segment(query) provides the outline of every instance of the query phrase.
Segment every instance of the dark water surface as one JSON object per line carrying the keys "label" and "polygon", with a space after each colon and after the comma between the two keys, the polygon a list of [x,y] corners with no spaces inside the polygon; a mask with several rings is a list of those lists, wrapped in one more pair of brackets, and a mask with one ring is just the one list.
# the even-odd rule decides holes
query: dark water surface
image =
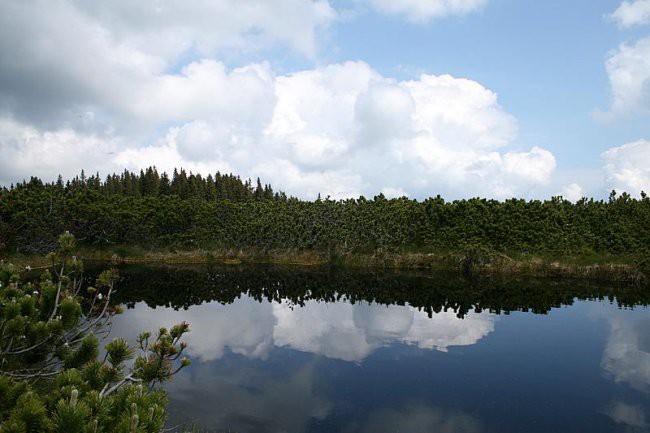
{"label": "dark water surface", "polygon": [[114,320],[113,335],[134,337],[140,331],[187,320],[193,328],[186,340],[193,363],[167,386],[171,403],[169,425],[196,423],[203,431],[264,432],[428,433],[433,432],[650,432],[650,292],[649,288],[596,287],[567,282],[541,281],[480,282],[463,280],[452,274],[427,275],[355,272],[341,270],[259,267],[122,267],[119,300],[129,308]]}

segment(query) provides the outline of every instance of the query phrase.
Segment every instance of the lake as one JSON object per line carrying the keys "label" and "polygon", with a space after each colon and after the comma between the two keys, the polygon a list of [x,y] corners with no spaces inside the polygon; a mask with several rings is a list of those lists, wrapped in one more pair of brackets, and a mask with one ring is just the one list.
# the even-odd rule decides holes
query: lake
{"label": "lake", "polygon": [[451,432],[650,432],[650,289],[544,280],[466,280],[453,273],[433,274],[355,271],[330,268],[289,268],[258,266],[143,267],[127,266],[120,268],[122,277],[117,300],[128,308],[113,320],[112,335],[134,338],[141,330],[158,328],[185,320],[191,323],[187,352],[193,363],[166,386],[171,401],[169,426],[195,424],[201,431],[273,433],[280,432],[410,433]]}

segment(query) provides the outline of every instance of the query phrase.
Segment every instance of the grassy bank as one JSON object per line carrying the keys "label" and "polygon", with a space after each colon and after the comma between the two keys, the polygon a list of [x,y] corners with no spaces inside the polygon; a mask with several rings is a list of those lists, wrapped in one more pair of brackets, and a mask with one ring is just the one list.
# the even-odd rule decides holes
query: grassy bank
{"label": "grassy bank", "polygon": [[[460,272],[478,275],[544,277],[553,278],[569,278],[585,280],[647,284],[650,280],[648,271],[637,257],[600,255],[546,256],[494,253],[479,249],[468,250],[460,252],[420,252],[416,251],[386,252],[377,251],[365,253],[331,254],[317,251],[283,250],[264,251],[220,249],[168,250],[151,250],[133,246],[121,246],[107,249],[95,249],[83,247],[79,250],[79,257],[85,260],[121,264],[204,264],[215,263],[235,265],[242,264],[263,264],[313,266],[334,265],[346,267],[375,269],[379,268],[392,269],[448,270],[455,269]],[[14,255],[4,258],[20,266],[38,267],[47,265],[46,257],[37,255]]]}

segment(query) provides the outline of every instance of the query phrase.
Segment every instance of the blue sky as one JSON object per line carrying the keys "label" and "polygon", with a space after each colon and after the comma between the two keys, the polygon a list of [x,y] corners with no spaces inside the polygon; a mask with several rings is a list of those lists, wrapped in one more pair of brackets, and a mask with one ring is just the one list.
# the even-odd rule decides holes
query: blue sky
{"label": "blue sky", "polygon": [[650,45],[650,0],[535,1],[497,0],[286,0],[142,1],[135,7],[128,1],[89,3],[78,0],[24,1],[0,0],[0,182],[6,184],[36,175],[49,179],[85,170],[104,174],[125,169],[136,170],[154,164],[165,171],[181,165],[195,172],[233,171],[245,177],[260,177],[293,194],[310,199],[319,193],[342,197],[382,193],[420,198],[440,193],[451,198],[475,196],[540,198],[561,194],[573,201],[583,195],[602,197],[612,188],[636,193],[650,189]]}
{"label": "blue sky", "polygon": [[360,20],[351,20],[338,26],[333,32],[336,49],[326,55],[332,62],[347,59],[363,59],[385,75],[407,80],[422,72],[437,74],[450,74],[475,80],[498,93],[501,105],[517,116],[520,124],[520,141],[547,147],[555,153],[560,168],[591,167],[600,164],[600,153],[619,141],[628,142],[650,134],[650,118],[625,119],[619,122],[595,122],[591,114],[594,110],[607,108],[611,98],[604,63],[607,54],[621,43],[635,40],[647,34],[648,30],[644,27],[622,30],[608,17],[618,6],[620,2],[609,0],[577,1],[550,0],[541,2],[510,0],[493,0],[478,13],[415,25],[395,18],[369,13]]}

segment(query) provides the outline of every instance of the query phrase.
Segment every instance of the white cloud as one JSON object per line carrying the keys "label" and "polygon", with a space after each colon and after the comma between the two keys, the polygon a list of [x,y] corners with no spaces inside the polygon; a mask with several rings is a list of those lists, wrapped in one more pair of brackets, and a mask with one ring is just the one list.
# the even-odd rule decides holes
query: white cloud
{"label": "white cloud", "polygon": [[353,140],[357,126],[355,116],[355,106],[358,96],[367,89],[372,80],[380,80],[381,76],[363,62],[348,62],[295,73],[277,78],[276,93],[278,101],[266,133],[270,141],[275,144],[275,155],[293,159],[298,164],[305,165],[328,166],[353,152]]}
{"label": "white cloud", "polygon": [[253,64],[228,71],[222,62],[207,59],[191,63],[184,67],[179,74],[167,74],[150,77],[142,88],[132,96],[131,100],[134,105],[129,114],[135,115],[144,120],[154,122],[177,121],[188,121],[200,118],[219,120],[225,124],[233,124],[240,128],[250,124],[249,128],[259,130],[274,106],[274,77],[268,64]]}
{"label": "white cloud", "polygon": [[90,133],[80,133],[71,128],[63,128],[52,131],[41,131],[34,127],[24,124],[13,119],[0,117],[0,183],[7,184],[33,176],[40,176],[47,180],[55,180],[58,174],[71,178],[78,174],[83,167],[88,175],[98,170],[113,169],[118,167],[111,162],[112,155],[116,150],[121,148],[125,145],[117,138],[100,136]]}
{"label": "white cloud", "polygon": [[619,26],[624,28],[638,25],[642,25],[650,23],[650,0],[636,0],[632,1],[623,1],[619,7],[610,16],[616,21]]}
{"label": "white cloud", "polygon": [[641,191],[650,192],[650,141],[646,140],[640,140],[617,147],[611,148],[602,154],[607,181],[611,189],[615,189],[619,191],[626,191],[633,195],[638,195]]}
{"label": "white cloud", "polygon": [[408,196],[407,192],[400,188],[385,187],[387,188],[382,189],[381,193],[386,197],[390,199],[393,198],[398,198]]}
{"label": "white cloud", "polygon": [[[139,148],[135,147],[128,147],[114,156],[113,161],[115,166],[136,170],[151,165],[155,166],[160,170],[171,174],[174,169],[182,165],[187,170],[200,173],[208,173],[216,171],[229,172],[233,170],[227,161],[213,160],[206,162],[185,160],[180,153],[188,136],[199,133],[194,131],[195,127],[201,129],[202,123],[198,120],[181,127],[172,127],[163,138],[158,141],[156,146]],[[199,146],[203,143],[192,143],[193,146]],[[213,132],[204,132],[211,136]]]}
{"label": "white cloud", "polygon": [[579,184],[575,183],[571,183],[571,184],[564,187],[561,194],[565,199],[575,203],[579,200],[584,197],[584,192],[582,188]]}
{"label": "white cloud", "polygon": [[270,179],[274,186],[283,186],[279,188],[291,194],[315,199],[320,192],[323,198],[329,196],[333,199],[338,199],[350,197],[357,197],[361,194],[363,182],[361,175],[349,171],[345,169],[331,169],[311,171],[305,171],[291,161],[284,159],[273,159],[263,162],[253,168],[253,172],[266,179]]}
{"label": "white cloud", "polygon": [[461,16],[482,9],[488,2],[488,0],[403,0],[399,1],[389,0],[365,0],[370,7],[384,14],[404,16],[410,21],[415,22],[426,22],[433,18],[455,15]]}
{"label": "white cloud", "polygon": [[[498,105],[496,94],[473,81],[449,76],[422,75],[419,79],[399,82],[382,76],[363,62],[347,62],[280,76],[274,75],[268,64],[254,64],[228,71],[220,62],[205,60],[189,64],[178,74],[153,75],[142,81],[119,112],[121,117],[130,117],[144,132],[161,125],[172,124],[155,143],[141,146],[143,133],[116,125],[99,134],[79,132],[73,128],[40,129],[24,124],[43,138],[31,146],[49,146],[43,140],[66,131],[75,136],[106,140],[105,146],[116,152],[104,165],[105,171],[124,167],[137,170],[153,163],[166,171],[182,164],[187,169],[203,172],[231,170],[246,177],[260,176],[292,194],[312,198],[319,192],[337,198],[375,194],[383,190],[399,189],[400,193],[418,197],[439,193],[454,197],[479,194],[500,198],[529,194],[532,189],[548,182],[555,169],[555,159],[551,153],[539,147],[526,151],[507,150],[517,133],[516,120]],[[89,169],[87,160],[72,159],[61,162],[61,172],[68,175],[74,167]],[[52,176],[54,168],[25,164],[22,173]],[[5,134],[4,147],[17,140]]]}
{"label": "white cloud", "polygon": [[168,171],[179,164],[196,171],[232,170],[244,176],[262,177],[290,193],[312,199],[319,193],[337,198],[376,194],[384,190],[421,197],[436,193],[458,196],[481,194],[499,198],[529,194],[532,189],[547,184],[555,169],[555,159],[549,151],[535,146],[529,151],[506,150],[517,134],[517,121],[499,106],[496,94],[473,81],[449,76],[422,75],[419,79],[399,82],[383,76],[362,62],[345,62],[276,77],[267,64],[253,65],[229,71],[220,63],[208,60],[189,64],[180,74],[155,77],[133,99],[131,114],[146,123],[178,123],[152,145],[123,149],[114,160],[116,165],[137,169],[150,163]]}
{"label": "white cloud", "polygon": [[633,112],[650,110],[650,36],[639,40],[632,45],[622,44],[608,58],[605,65],[609,80],[612,94],[611,114],[628,114]]}
{"label": "white cloud", "polygon": [[[280,42],[309,53],[319,30],[334,18],[330,5],[325,1],[281,0],[272,6],[260,0],[245,3],[228,0],[212,2],[161,3],[149,0],[134,5],[124,1],[101,3],[54,0],[19,2],[0,1],[4,13],[0,17],[0,148],[4,157],[3,184],[34,175],[52,179],[59,173],[70,176],[81,170],[107,172],[143,168],[151,164],[168,171],[181,165],[196,172],[232,171],[244,177],[260,177],[291,194],[313,199],[319,193],[337,198],[386,193],[422,197],[439,193],[453,198],[477,194],[491,197],[528,196],[550,180],[556,166],[553,154],[541,148],[514,148],[518,122],[498,104],[497,95],[477,82],[448,75],[422,75],[417,79],[400,81],[384,76],[362,61],[337,63],[278,76],[269,63],[254,63],[232,69],[208,55],[224,46],[248,44],[250,48]],[[477,7],[483,2],[437,2],[434,9],[459,12]],[[173,67],[187,51],[201,54],[178,70]],[[412,2],[413,7],[432,7]]]}
{"label": "white cloud", "polygon": [[[187,65],[180,74],[164,74],[169,70],[173,70],[187,58],[212,58],[225,47],[236,45],[236,52],[252,51],[279,43],[292,47],[307,55],[314,56],[317,36],[335,17],[335,11],[324,0],[280,0],[272,2],[257,0],[242,2],[235,0],[164,2],[144,0],[135,4],[127,1],[95,2],[52,0],[34,0],[19,2],[0,0],[0,111],[11,112],[17,117],[52,127],[62,122],[68,122],[80,112],[90,110],[119,118],[120,127],[131,126],[142,127],[140,116],[133,120],[133,115],[160,114],[158,109],[171,110],[171,98],[177,98],[176,114],[186,107],[183,102],[195,96],[190,107],[205,108],[207,97],[214,96],[214,92],[239,86],[242,95],[250,75],[263,72],[264,66],[254,66],[233,71],[221,82],[225,86],[209,88],[215,78],[205,74],[218,75],[219,63],[199,62]],[[225,96],[211,99],[213,104],[230,103],[231,110],[237,106]],[[191,116],[197,110],[193,109],[184,116]]]}

